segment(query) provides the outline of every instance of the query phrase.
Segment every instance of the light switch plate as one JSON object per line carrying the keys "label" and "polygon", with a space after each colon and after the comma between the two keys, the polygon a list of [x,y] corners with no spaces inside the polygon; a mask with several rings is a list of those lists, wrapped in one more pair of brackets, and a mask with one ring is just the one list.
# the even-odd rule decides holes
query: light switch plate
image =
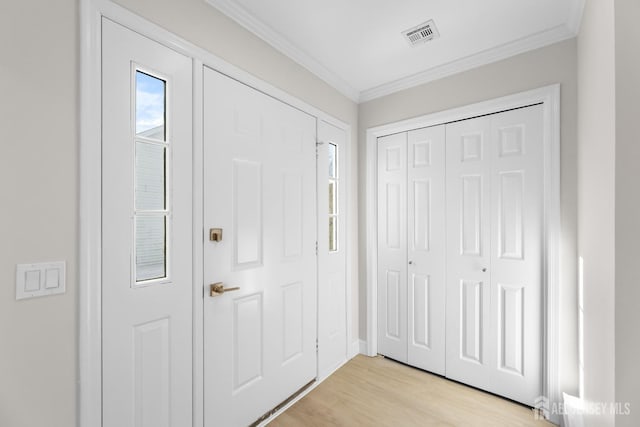
{"label": "light switch plate", "polygon": [[66,289],[65,261],[57,262],[30,264],[18,264],[16,267],[16,300],[63,293]]}

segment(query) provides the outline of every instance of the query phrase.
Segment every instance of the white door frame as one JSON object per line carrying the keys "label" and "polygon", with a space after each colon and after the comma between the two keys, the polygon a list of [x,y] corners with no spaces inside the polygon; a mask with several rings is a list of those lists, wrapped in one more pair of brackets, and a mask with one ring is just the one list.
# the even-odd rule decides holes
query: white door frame
{"label": "white door frame", "polygon": [[[469,118],[539,103],[543,103],[543,203],[545,216],[543,220],[544,235],[543,274],[543,357],[543,386],[542,395],[549,399],[549,403],[560,402],[560,394],[558,378],[559,275],[560,195],[560,85],[556,84],[536,89],[457,108],[367,129],[366,134],[366,275],[367,323],[367,355],[372,356],[377,354],[377,211],[376,167],[377,138],[392,134]],[[558,422],[557,415],[546,414],[553,422]]]}
{"label": "white door frame", "polygon": [[[351,126],[240,69],[209,52],[187,41],[108,0],[80,0],[80,83],[79,130],[80,134],[79,187],[78,292],[78,355],[77,426],[100,426],[102,422],[102,399],[101,250],[102,195],[101,190],[101,23],[103,18],[109,19],[191,58],[193,62],[193,103],[193,157],[193,278],[194,282],[193,315],[194,321],[193,426],[203,426],[203,304],[202,291],[203,272],[202,217],[203,195],[202,74],[204,65],[214,69],[281,101],[344,130],[347,136],[347,148],[351,143]],[[348,319],[352,317],[351,306],[349,302],[346,308]],[[352,342],[351,329],[349,324],[346,337]],[[348,262],[346,278],[350,279],[350,266]],[[353,242],[348,238],[348,251]],[[346,284],[350,290],[352,285],[350,281]]]}

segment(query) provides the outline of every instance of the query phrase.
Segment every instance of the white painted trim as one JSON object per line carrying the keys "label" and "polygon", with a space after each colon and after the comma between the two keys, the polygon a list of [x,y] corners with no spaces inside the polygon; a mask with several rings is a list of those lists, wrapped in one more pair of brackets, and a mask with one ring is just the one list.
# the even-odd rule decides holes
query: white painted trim
{"label": "white painted trim", "polygon": [[567,21],[567,26],[572,33],[577,36],[579,32],[581,25],[585,4],[585,0],[572,0],[572,2],[569,17]]}
{"label": "white painted trim", "polygon": [[351,140],[351,127],[349,126],[343,129],[345,133],[345,157],[347,168],[346,176],[342,178],[343,184],[347,202],[345,219],[347,235],[346,233],[345,262],[346,266],[345,273],[346,294],[345,298],[346,318],[346,361],[350,360],[354,355],[351,350],[353,320],[352,299],[352,286],[358,286],[358,283],[352,283],[351,277],[352,269],[351,257],[353,245],[352,238],[352,227],[357,228],[357,223],[352,221],[355,216],[349,206],[349,202],[351,194],[352,176],[357,176],[357,171],[352,171],[352,150],[354,147]]}
{"label": "white painted trim", "polygon": [[[543,103],[543,148],[544,164],[543,169],[544,191],[544,240],[543,275],[545,282],[543,291],[545,303],[543,338],[544,343],[543,356],[543,394],[548,397],[550,402],[559,403],[561,398],[558,379],[559,347],[558,339],[559,317],[560,254],[559,250],[560,222],[560,84],[555,84],[541,88],[449,110],[372,128],[366,130],[366,262],[367,316],[367,339],[365,355],[374,356],[377,352],[377,234],[376,147],[378,137],[419,128],[431,126],[538,103]],[[551,415],[550,419],[558,424],[559,417]]]}
{"label": "white painted trim", "polygon": [[204,210],[204,123],[203,84],[204,72],[202,60],[193,59],[193,157],[192,161],[193,183],[193,246],[192,250],[193,258],[193,390],[193,426],[204,426],[204,290],[203,286],[204,280],[204,220],[203,216]]}
{"label": "white painted trim", "polygon": [[102,421],[101,334],[101,154],[100,144],[101,133],[100,92],[101,88],[100,69],[100,48],[101,44],[100,19],[92,0],[80,0],[80,65],[79,152],[79,211],[78,272],[78,379],[76,394],[77,404],[77,422],[79,426],[100,426]]}
{"label": "white painted trim", "polygon": [[[549,92],[543,101],[545,106],[544,111],[544,167],[543,175],[544,183],[544,237],[545,241],[543,258],[546,283],[544,287],[543,298],[545,310],[543,336],[545,349],[544,362],[543,395],[547,396],[550,402],[559,404],[562,398],[558,376],[559,362],[559,328],[560,250],[561,216],[560,193],[561,176],[560,153],[560,85],[549,86]],[[559,414],[546,414],[546,416],[555,423],[560,424]]]}
{"label": "white painted trim", "polygon": [[367,341],[363,340],[358,340],[357,345],[358,343],[358,352],[359,354],[368,355],[368,346]]}
{"label": "white painted trim", "polygon": [[352,359],[354,357],[359,354],[361,354],[361,351],[360,340],[355,340],[350,343],[349,348],[348,359]]}
{"label": "white painted trim", "polygon": [[574,32],[563,24],[549,30],[539,33],[481,52],[438,66],[420,72],[385,84],[362,91],[359,98],[360,103],[365,102],[449,76],[511,57],[529,51],[553,44],[576,36],[577,32]]}
{"label": "white painted trim", "polygon": [[237,2],[228,0],[204,0],[210,5],[218,10],[258,37],[266,42],[274,48],[305,68],[328,84],[342,94],[353,101],[358,103],[359,92],[351,86],[338,75],[326,67],[277,31],[258,19],[250,13]]}
{"label": "white painted trim", "polygon": [[[196,378],[202,376],[204,365],[201,354],[196,354],[203,347],[202,302],[202,234],[203,230],[202,207],[202,156],[198,157],[202,150],[202,95],[198,93],[202,83],[202,67],[207,66],[345,131],[351,144],[351,126],[232,65],[207,51],[140,17],[108,0],[80,0],[80,106],[79,110],[80,138],[79,178],[80,182],[79,207],[80,228],[79,232],[78,299],[78,361],[77,418],[79,426],[100,426],[102,422],[102,393],[101,258],[101,19],[105,17],[193,59],[194,63],[194,175],[193,251],[194,257],[194,382],[193,386],[194,408],[194,426],[203,426],[203,383]],[[348,244],[350,249],[352,244],[349,238]]]}

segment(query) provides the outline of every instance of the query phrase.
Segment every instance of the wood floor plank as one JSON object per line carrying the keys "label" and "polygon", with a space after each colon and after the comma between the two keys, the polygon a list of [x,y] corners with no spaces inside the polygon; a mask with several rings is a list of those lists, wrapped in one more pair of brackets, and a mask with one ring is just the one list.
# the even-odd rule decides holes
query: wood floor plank
{"label": "wood floor plank", "polygon": [[554,426],[548,422],[535,419],[531,409],[501,398],[390,360],[380,356],[372,358],[360,355],[350,361],[306,396],[270,423],[274,427],[296,427],[301,426],[322,427],[371,426],[444,426],[488,426],[530,427]]}

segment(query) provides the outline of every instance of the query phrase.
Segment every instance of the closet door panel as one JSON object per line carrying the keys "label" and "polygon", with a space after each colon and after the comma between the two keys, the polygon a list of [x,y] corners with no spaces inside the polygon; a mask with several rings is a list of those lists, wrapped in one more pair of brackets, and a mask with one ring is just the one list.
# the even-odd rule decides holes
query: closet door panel
{"label": "closet door panel", "polygon": [[446,376],[532,406],[541,394],[542,356],[541,326],[542,322],[541,290],[542,286],[542,128],[542,105],[508,111],[447,125],[447,331]]}
{"label": "closet door panel", "polygon": [[406,211],[407,201],[407,133],[378,138],[378,299],[378,353],[402,362],[407,362],[407,215]]}
{"label": "closet door panel", "polygon": [[490,173],[492,150],[490,117],[481,117],[446,125],[446,132],[447,250],[446,271],[447,279],[446,314],[446,376],[484,389],[489,388],[491,367],[495,365],[495,353],[491,345],[490,316],[491,299],[490,284],[490,224],[491,200]]}
{"label": "closet door panel", "polygon": [[445,126],[441,125],[408,132],[407,142],[408,160],[407,164],[408,200],[407,208],[408,244],[408,344],[408,364],[442,375],[445,371],[445,210]]}
{"label": "closet door panel", "polygon": [[531,406],[541,394],[542,362],[541,326],[542,322],[542,218],[542,169],[542,104],[492,115],[492,138],[496,152],[492,167],[491,234],[491,283],[492,301],[491,322],[495,337],[496,363],[492,378],[492,391]]}

